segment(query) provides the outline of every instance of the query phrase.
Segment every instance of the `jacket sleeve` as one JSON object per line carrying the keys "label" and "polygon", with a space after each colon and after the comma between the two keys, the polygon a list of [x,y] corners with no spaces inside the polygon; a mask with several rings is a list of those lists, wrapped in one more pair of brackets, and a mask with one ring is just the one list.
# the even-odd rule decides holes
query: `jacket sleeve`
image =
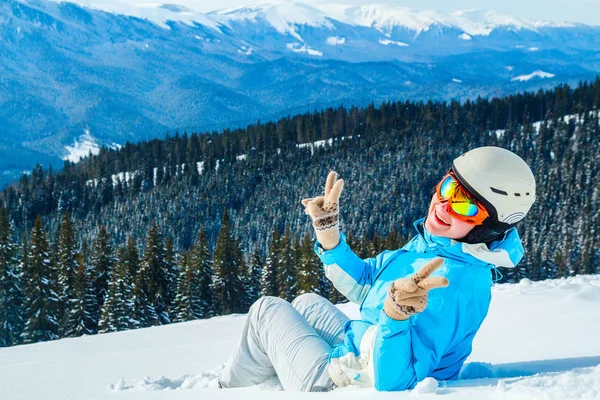
{"label": "jacket sleeve", "polygon": [[324,250],[317,241],[315,244],[315,251],[324,264],[325,274],[335,287],[339,291],[350,301],[361,304],[369,291],[378,271],[383,265],[386,259],[386,254],[391,252],[385,251],[375,258],[361,259],[352,251],[347,243],[345,234],[341,233],[340,238],[340,243],[334,249],[328,250]]}
{"label": "jacket sleeve", "polygon": [[[398,321],[390,318],[381,309],[378,328],[374,341],[373,350],[374,385],[377,391],[395,391],[411,389],[420,381],[428,376],[439,367],[441,359],[457,331],[456,309],[450,303],[454,302],[450,299],[441,299],[444,294],[440,289],[440,292],[430,292],[429,306],[426,310],[404,321]],[[419,330],[415,326],[415,318],[419,318]],[[443,308],[436,307],[435,303],[443,304]]]}

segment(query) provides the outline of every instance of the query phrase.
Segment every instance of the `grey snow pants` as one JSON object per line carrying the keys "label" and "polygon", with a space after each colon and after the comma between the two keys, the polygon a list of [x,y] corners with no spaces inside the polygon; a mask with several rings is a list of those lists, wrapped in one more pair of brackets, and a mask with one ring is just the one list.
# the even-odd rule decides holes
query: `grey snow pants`
{"label": "grey snow pants", "polygon": [[344,338],[344,327],[350,319],[326,299],[316,294],[305,294],[298,297],[291,303],[276,297],[264,297],[256,301],[250,308],[240,343],[227,362],[219,380],[222,386],[227,388],[251,386],[263,383],[271,377],[277,375],[285,391],[325,391],[332,387],[332,382],[327,373],[328,358],[331,347],[342,342]]}

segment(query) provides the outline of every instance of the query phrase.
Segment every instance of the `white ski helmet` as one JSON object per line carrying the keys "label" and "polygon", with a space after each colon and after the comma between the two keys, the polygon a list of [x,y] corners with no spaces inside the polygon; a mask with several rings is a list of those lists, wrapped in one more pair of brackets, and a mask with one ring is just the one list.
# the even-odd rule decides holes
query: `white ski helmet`
{"label": "white ski helmet", "polygon": [[467,236],[467,241],[472,243],[494,240],[502,233],[523,219],[535,201],[536,195],[536,188],[535,179],[531,170],[525,161],[517,155],[510,151],[502,148],[489,146],[476,148],[467,152],[456,158],[453,162],[452,169],[458,179],[488,210],[490,217],[480,226],[474,228],[472,234]]}

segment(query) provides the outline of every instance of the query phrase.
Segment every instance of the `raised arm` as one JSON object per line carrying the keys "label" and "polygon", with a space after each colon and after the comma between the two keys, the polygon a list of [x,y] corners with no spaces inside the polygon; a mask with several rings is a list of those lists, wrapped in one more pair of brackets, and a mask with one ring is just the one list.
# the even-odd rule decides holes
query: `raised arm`
{"label": "raised arm", "polygon": [[341,293],[351,301],[360,304],[370,289],[371,285],[379,259],[369,259],[363,260],[354,253],[348,245],[343,234],[340,234],[339,225],[339,200],[344,183],[343,179],[337,180],[337,174],[332,170],[328,175],[326,183],[324,196],[319,196],[302,200],[306,214],[311,217],[317,240],[315,250],[323,262],[326,276]]}

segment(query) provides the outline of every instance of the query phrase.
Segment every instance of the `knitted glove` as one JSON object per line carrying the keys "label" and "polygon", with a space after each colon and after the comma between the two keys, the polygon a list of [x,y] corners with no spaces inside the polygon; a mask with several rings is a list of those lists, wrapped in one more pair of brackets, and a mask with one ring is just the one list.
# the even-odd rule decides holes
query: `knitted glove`
{"label": "knitted glove", "polygon": [[335,248],[340,243],[339,220],[339,198],[344,184],[344,180],[336,180],[337,176],[336,172],[330,171],[327,178],[325,189],[325,195],[312,198],[303,199],[302,203],[305,207],[305,213],[311,217],[317,239],[323,249],[328,250]]}
{"label": "knitted glove", "polygon": [[426,264],[410,278],[403,278],[395,280],[390,286],[387,297],[384,304],[384,311],[388,317],[397,320],[405,320],[414,314],[422,312],[427,307],[428,291],[434,288],[448,287],[449,282],[446,277],[436,277],[428,278],[430,274],[443,264],[444,260],[441,258],[436,258]]}

